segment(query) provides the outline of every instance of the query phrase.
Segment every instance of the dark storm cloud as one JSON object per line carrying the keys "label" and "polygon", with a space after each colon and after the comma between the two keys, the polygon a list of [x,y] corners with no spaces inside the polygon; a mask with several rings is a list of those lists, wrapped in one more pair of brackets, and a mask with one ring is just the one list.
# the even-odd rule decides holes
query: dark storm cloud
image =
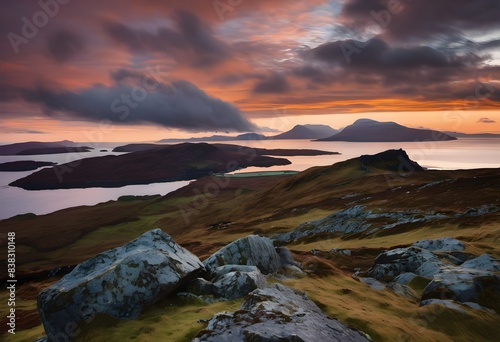
{"label": "dark storm cloud", "polygon": [[455,35],[467,30],[476,30],[481,32],[487,29],[500,28],[500,2],[496,0],[420,0],[416,1],[406,0],[346,0],[341,11],[341,17],[346,25],[363,31],[370,22],[375,22],[386,36],[399,40],[407,40],[411,38],[429,38],[439,34],[446,35]]}
{"label": "dark storm cloud", "polygon": [[267,76],[266,76],[260,81],[255,84],[253,90],[254,93],[265,94],[267,93],[272,94],[281,94],[289,92],[291,88],[289,83],[285,76],[279,73],[273,73]]}
{"label": "dark storm cloud", "polygon": [[113,22],[106,22],[105,27],[108,34],[117,42],[126,46],[135,53],[160,52],[173,57],[180,63],[188,61],[195,67],[203,67],[213,65],[221,62],[230,56],[230,49],[228,45],[215,37],[210,26],[191,13],[183,11],[179,11],[175,16],[176,24],[176,28],[172,29],[167,27],[160,28],[155,32],[131,28],[121,23]]}
{"label": "dark storm cloud", "polygon": [[69,61],[73,57],[84,50],[85,45],[82,37],[73,32],[66,30],[59,30],[52,33],[47,37],[47,46],[48,50],[55,61],[61,63]]}
{"label": "dark storm cloud", "polygon": [[374,38],[366,42],[361,42],[352,40],[336,41],[323,44],[309,51],[307,54],[317,60],[329,63],[341,65],[345,67],[362,68],[369,68],[377,70],[386,69],[403,68],[407,69],[423,67],[439,68],[448,67],[462,67],[469,63],[475,63],[480,61],[479,57],[468,55],[463,56],[453,55],[448,55],[436,49],[426,46],[401,47],[391,46],[384,41],[378,38]]}
{"label": "dark storm cloud", "polygon": [[153,90],[148,92],[148,83],[151,87],[155,84],[150,80],[142,86],[118,85],[111,87],[98,85],[75,92],[67,91],[60,92],[45,88],[25,91],[24,97],[26,101],[41,105],[46,115],[53,117],[73,117],[93,121],[108,120],[117,124],[142,124],[151,123],[167,127],[183,129],[193,131],[215,131],[223,129],[237,131],[257,131],[257,127],[248,121],[236,107],[219,99],[214,98],[208,95],[193,84],[186,81],[176,81],[169,84],[156,84]]}
{"label": "dark storm cloud", "polygon": [[123,68],[121,68],[113,71],[110,73],[110,77],[115,83],[119,83],[125,80],[130,80],[135,81],[143,79],[146,76],[141,73],[137,71],[127,69]]}
{"label": "dark storm cloud", "polygon": [[441,50],[424,45],[412,46],[401,46],[390,44],[379,38],[374,38],[365,42],[356,41],[351,39],[326,43],[304,52],[303,56],[306,61],[303,66],[293,71],[296,76],[318,83],[354,82],[365,86],[370,84],[393,85],[407,84],[425,86],[469,77],[476,72],[487,57],[470,54],[462,54],[451,51]]}

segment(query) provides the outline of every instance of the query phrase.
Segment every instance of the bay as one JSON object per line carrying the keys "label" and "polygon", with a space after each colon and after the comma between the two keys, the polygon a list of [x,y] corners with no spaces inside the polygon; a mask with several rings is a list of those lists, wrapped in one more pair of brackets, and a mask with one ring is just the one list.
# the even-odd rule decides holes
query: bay
{"label": "bay", "polygon": [[[316,142],[304,140],[274,140],[227,142],[255,148],[266,148],[315,149],[340,152],[340,155],[287,157],[293,164],[263,168],[252,167],[237,171],[233,173],[261,171],[274,171],[289,170],[302,171],[313,166],[320,166],[329,165],[365,154],[374,154],[390,149],[404,149],[412,159],[424,167],[431,169],[451,170],[456,169],[500,168],[500,139],[492,138],[485,139],[463,138],[458,140],[437,142],[405,142],[365,143],[343,142]],[[163,195],[187,185],[189,181],[165,183],[156,183],[145,185],[133,185],[116,188],[97,188],[31,191],[8,186],[12,181],[26,176],[35,171],[27,172],[0,172],[0,220],[20,214],[31,213],[40,215],[66,208],[82,205],[93,205],[111,200],[115,200],[124,195]],[[110,152],[113,148],[127,143],[102,143],[91,152],[50,155],[22,156],[0,156],[0,162],[20,160],[51,161],[59,163],[66,163],[85,158],[119,153]],[[106,148],[106,152],[99,151]]]}

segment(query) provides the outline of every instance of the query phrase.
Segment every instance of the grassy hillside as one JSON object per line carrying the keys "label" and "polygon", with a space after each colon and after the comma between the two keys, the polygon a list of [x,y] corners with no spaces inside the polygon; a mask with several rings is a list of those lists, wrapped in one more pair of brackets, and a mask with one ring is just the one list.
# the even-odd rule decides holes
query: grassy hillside
{"label": "grassy hillside", "polygon": [[[330,166],[312,168],[297,174],[281,174],[265,177],[204,177],[164,197],[128,198],[91,207],[72,208],[41,216],[25,215],[2,221],[0,232],[15,231],[17,237],[18,275],[29,281],[21,287],[19,303],[23,306],[22,331],[14,336],[8,336],[8,341],[30,340],[43,334],[36,312],[35,295],[58,277],[46,279],[47,272],[57,267],[77,264],[104,250],[121,245],[146,231],[158,227],[173,236],[175,240],[203,259],[224,245],[240,237],[252,234],[270,235],[293,230],[301,223],[322,218],[337,211],[360,204],[376,212],[394,212],[408,210],[444,213],[448,218],[407,224],[366,236],[330,234],[301,239],[288,245],[297,259],[306,266],[310,277],[288,281],[284,284],[306,291],[327,314],[370,334],[375,341],[389,341],[404,337],[406,341],[488,341],[491,336],[500,336],[499,315],[469,309],[465,314],[433,305],[419,308],[417,303],[386,291],[376,291],[352,278],[356,268],[367,269],[379,253],[392,247],[409,245],[417,240],[451,236],[466,242],[466,252],[477,254],[488,253],[500,258],[500,211],[484,209],[500,207],[500,169],[441,171],[427,171],[409,170],[395,154],[391,160],[380,158],[370,159],[357,158]],[[104,328],[87,340],[100,342],[108,337],[122,339],[133,336],[143,341],[158,340],[169,336],[172,341],[188,341],[204,325],[196,322],[199,318],[208,319],[214,311],[233,310],[239,302],[189,306],[167,301],[146,311],[137,322],[118,323],[110,328]],[[353,251],[351,257],[328,252],[333,248],[347,248]],[[4,290],[0,295],[3,302],[7,294]],[[422,284],[412,284],[418,292]],[[5,263],[5,255],[0,255],[0,262]],[[6,312],[4,307],[0,312],[3,318]],[[321,252],[312,254],[313,248]]]}

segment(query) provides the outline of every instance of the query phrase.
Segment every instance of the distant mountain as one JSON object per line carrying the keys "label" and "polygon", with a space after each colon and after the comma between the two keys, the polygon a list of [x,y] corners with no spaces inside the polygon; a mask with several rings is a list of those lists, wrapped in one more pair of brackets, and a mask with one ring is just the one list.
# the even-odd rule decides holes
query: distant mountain
{"label": "distant mountain", "polygon": [[331,136],[339,132],[340,131],[334,129],[327,125],[320,125],[306,124],[304,125],[297,125],[288,131],[271,137],[256,133],[246,133],[235,136],[231,136],[215,135],[208,137],[181,139],[163,139],[157,142],[159,143],[191,142],[210,142],[233,141],[263,140],[282,139],[319,139]]}
{"label": "distant mountain", "polygon": [[295,125],[292,129],[288,131],[272,137],[272,139],[320,139],[328,137],[340,132],[326,125],[311,125],[307,124],[305,125]]}
{"label": "distant mountain", "polygon": [[80,146],[76,143],[68,140],[52,142],[33,142],[17,143],[5,145],[0,146],[0,155],[28,155],[51,154],[67,153],[78,152],[88,152],[93,148],[85,146]]}
{"label": "distant mountain", "polygon": [[327,138],[317,140],[322,141],[339,141],[362,142],[400,142],[423,141],[439,141],[456,140],[457,138],[435,130],[409,128],[398,124],[394,122],[380,122],[369,119],[359,119],[352,124],[344,128],[341,132]]}
{"label": "distant mountain", "polygon": [[480,133],[470,134],[457,132],[445,131],[443,132],[453,137],[460,138],[500,138],[500,134],[486,133]]}
{"label": "distant mountain", "polygon": [[222,141],[234,141],[257,140],[265,140],[269,138],[261,134],[253,133],[245,133],[236,136],[232,136],[214,135],[209,137],[205,137],[184,139],[163,139],[158,141],[158,143],[186,142],[202,142],[209,141],[207,142]]}

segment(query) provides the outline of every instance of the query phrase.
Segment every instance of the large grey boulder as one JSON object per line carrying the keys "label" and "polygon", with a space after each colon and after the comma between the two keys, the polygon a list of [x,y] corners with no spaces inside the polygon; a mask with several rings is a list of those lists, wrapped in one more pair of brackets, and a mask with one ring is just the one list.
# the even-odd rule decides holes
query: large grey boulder
{"label": "large grey boulder", "polygon": [[256,270],[257,271],[245,272],[236,271],[227,273],[215,281],[213,285],[215,295],[220,298],[233,299],[246,296],[249,293],[258,288],[263,288],[267,286],[267,281],[260,271]]}
{"label": "large grey boulder", "polygon": [[255,290],[247,296],[238,311],[231,313],[226,312],[215,315],[209,322],[207,328],[201,331],[192,342],[200,342],[267,341],[288,341],[292,342],[329,341],[360,341],[370,341],[361,333],[351,329],[339,322],[326,316],[304,293],[291,289],[280,284],[275,284],[271,287]]}
{"label": "large grey boulder", "polygon": [[431,251],[463,251],[465,247],[464,243],[456,239],[451,238],[447,237],[431,240],[421,240],[414,243],[413,246],[417,247]]}
{"label": "large grey boulder", "polygon": [[500,260],[494,258],[490,255],[488,254],[484,254],[476,258],[466,261],[462,264],[461,265],[462,268],[470,268],[478,270],[489,271],[495,271],[500,272]]}
{"label": "large grey boulder", "polygon": [[71,272],[38,295],[38,309],[46,332],[50,341],[70,340],[77,334],[88,329],[87,324],[97,317],[111,317],[117,319],[135,319],[146,307],[172,292],[188,280],[195,278],[205,268],[197,257],[177,244],[170,236],[158,228],[144,234],[123,246],[106,251],[80,264]]}
{"label": "large grey boulder", "polygon": [[372,277],[382,281],[389,282],[399,275],[405,273],[410,272],[423,277],[430,278],[435,274],[440,272],[441,268],[447,265],[438,259],[438,257],[428,250],[417,247],[409,247],[407,248],[399,248],[387,251],[377,256],[373,266],[368,271],[366,275],[368,277]]}
{"label": "large grey boulder", "polygon": [[282,267],[279,255],[277,253],[271,240],[267,238],[254,235],[249,236],[239,239],[227,245],[212,255],[203,262],[205,266],[210,272],[214,271],[217,267],[225,265],[244,265],[255,266],[264,274],[268,274],[278,272]]}
{"label": "large grey boulder", "polygon": [[403,273],[397,276],[393,279],[394,282],[402,285],[406,285],[410,283],[417,275],[411,272],[405,272],[407,273]]}
{"label": "large grey boulder", "polygon": [[214,280],[227,274],[231,272],[258,272],[259,270],[256,266],[240,265],[223,265],[225,266],[220,266],[212,270],[211,274],[212,276],[212,280]]}
{"label": "large grey boulder", "polygon": [[500,273],[451,266],[443,268],[440,273],[436,274],[431,282],[425,288],[422,295],[422,301],[433,298],[438,299],[451,299],[460,302],[473,302],[496,310],[500,310]]}

